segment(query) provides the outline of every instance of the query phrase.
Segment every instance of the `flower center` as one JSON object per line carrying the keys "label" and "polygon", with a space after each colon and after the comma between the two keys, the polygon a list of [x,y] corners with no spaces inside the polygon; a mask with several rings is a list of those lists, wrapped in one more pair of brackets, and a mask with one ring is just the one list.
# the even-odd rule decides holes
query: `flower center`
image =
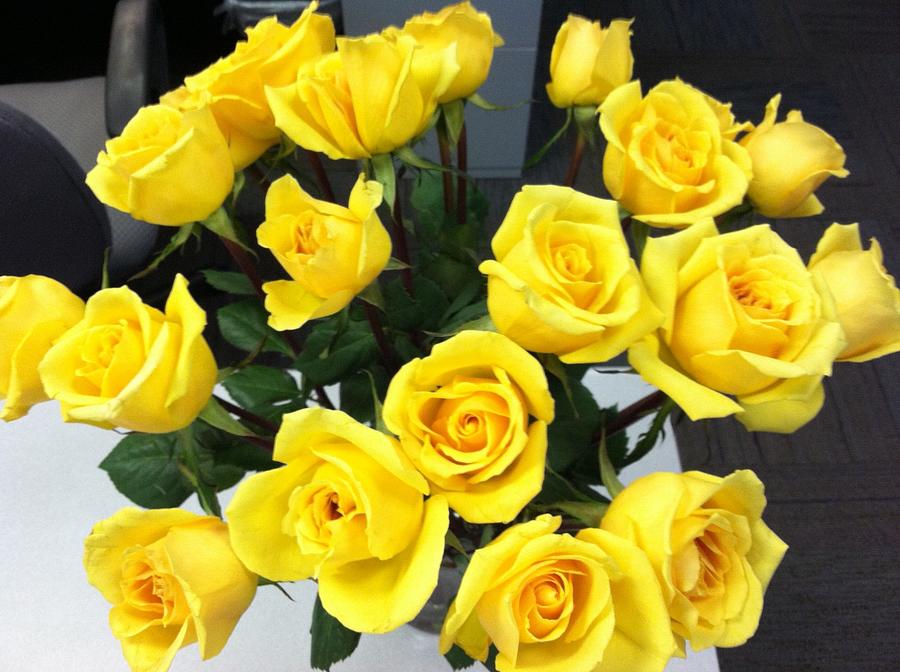
{"label": "flower center", "polygon": [[591,271],[593,267],[589,258],[588,252],[583,246],[576,243],[567,243],[554,248],[552,252],[554,265],[557,271],[565,278],[570,281],[576,281],[584,279]]}
{"label": "flower center", "polygon": [[152,548],[136,547],[127,551],[122,566],[120,585],[125,605],[154,619],[158,619],[164,625],[183,622],[187,612],[184,596],[179,583],[164,566],[164,562],[158,559]]}
{"label": "flower center", "polygon": [[756,319],[774,319],[782,320],[790,318],[790,310],[793,303],[793,298],[782,282],[770,272],[764,269],[753,269],[744,272],[732,275],[728,278],[729,288],[732,296],[746,310],[747,314]]}
{"label": "flower center", "polygon": [[328,551],[344,522],[358,513],[356,502],[352,494],[344,484],[325,478],[321,480],[315,480],[294,489],[289,498],[288,510],[282,520],[282,531],[290,536],[294,536],[301,551],[307,554],[320,554]]}
{"label": "flower center", "polygon": [[291,242],[292,251],[297,255],[301,257],[313,255],[322,245],[322,235],[323,237],[322,224],[317,219],[312,211],[306,211],[297,215],[292,231]]}

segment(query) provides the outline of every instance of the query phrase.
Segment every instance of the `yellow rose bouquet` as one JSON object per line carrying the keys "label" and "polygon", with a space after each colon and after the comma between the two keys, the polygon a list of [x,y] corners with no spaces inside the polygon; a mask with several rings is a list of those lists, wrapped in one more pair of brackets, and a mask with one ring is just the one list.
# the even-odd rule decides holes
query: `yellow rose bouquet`
{"label": "yellow rose bouquet", "polygon": [[[235,265],[174,277],[166,300],[150,306],[129,286],[104,286],[83,301],[50,277],[0,277],[0,419],[12,423],[42,401],[57,400],[63,420],[123,431],[124,436],[99,467],[134,505],[96,524],[83,545],[87,578],[111,605],[109,624],[132,670],[165,672],[180,648],[196,643],[203,659],[219,654],[261,585],[289,591],[291,582],[316,581],[310,663],[322,670],[352,654],[362,634],[376,636],[415,621],[441,581],[452,597],[439,605],[435,645],[455,670],[475,663],[500,672],[661,672],[673,655],[746,643],[761,620],[765,591],[788,546],[764,523],[765,489],[755,474],[653,473],[624,487],[617,474],[655,447],[672,412],[696,421],[733,415],[750,431],[792,432],[814,419],[824,400],[823,380],[837,361],[862,362],[900,350],[900,292],[884,268],[877,240],[864,250],[858,225],[832,225],[808,260],[757,217],[804,217],[823,210],[814,190],[829,176],[844,177],[844,153],[834,139],[793,110],[779,123],[777,94],[757,124],[737,121],[729,106],[679,78],[648,86],[632,79],[631,19],[605,26],[570,15],[553,45],[547,96],[578,125],[578,140],[563,184],[524,185],[503,213],[492,212],[466,171],[466,105],[498,109],[478,94],[501,40],[487,15],[465,1],[366,36],[339,36],[314,2],[291,27],[266,18],[229,54],[140,112],[100,154],[86,181],[100,200],[151,224],[180,227],[146,272],[196,237],[225,247]],[[586,370],[618,358],[659,390],[627,407],[601,407],[583,380]],[[606,198],[572,189],[584,154],[590,150],[602,164]],[[321,156],[355,161],[352,184],[333,187]],[[439,165],[417,154],[416,143],[433,132],[441,152]],[[648,430],[632,443],[626,429],[651,417]],[[195,494],[206,516],[177,508]],[[255,198],[256,220],[241,214]]]}

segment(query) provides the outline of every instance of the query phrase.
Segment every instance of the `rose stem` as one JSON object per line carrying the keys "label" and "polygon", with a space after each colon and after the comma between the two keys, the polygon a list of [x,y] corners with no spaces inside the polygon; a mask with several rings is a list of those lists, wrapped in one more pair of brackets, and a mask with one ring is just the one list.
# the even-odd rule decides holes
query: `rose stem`
{"label": "rose stem", "polygon": [[214,395],[214,399],[227,411],[253,424],[274,434],[278,431],[278,426],[272,422],[256,414],[226,400]]}
{"label": "rose stem", "polygon": [[573,148],[568,168],[564,182],[564,186],[573,187],[581,164],[585,147],[585,137],[580,131],[577,135],[576,142]]}
{"label": "rose stem", "polygon": [[451,175],[449,169],[451,168],[450,147],[448,133],[445,120],[442,116],[438,126],[438,134],[440,158],[442,166],[445,170],[441,172],[443,184],[443,192],[445,213],[449,216],[452,211],[452,188]]}
{"label": "rose stem", "polygon": [[335,195],[321,159],[318,153],[311,150],[305,150],[316,177],[317,181],[325,200],[332,202],[336,202]]}
{"label": "rose stem", "polygon": [[467,134],[465,122],[461,127],[457,148],[457,156],[458,168],[460,172],[457,178],[457,225],[464,226],[467,220]]}
{"label": "rose stem", "polygon": [[[266,295],[262,288],[262,282],[252,258],[240,245],[219,235],[226,249],[240,269],[250,281],[260,299],[265,301]],[[328,409],[335,409],[324,389],[320,386],[314,386],[319,404]],[[288,344],[296,357],[301,351],[301,347],[292,333],[285,331],[280,333]]]}
{"label": "rose stem", "polygon": [[[618,413],[615,419],[605,427],[605,433],[607,438],[626,428],[658,407],[665,401],[666,396],[662,391],[657,390],[628,406]],[[603,432],[598,432],[593,439],[596,441],[600,441]]]}
{"label": "rose stem", "polygon": [[401,275],[402,281],[409,295],[414,298],[413,280],[410,257],[403,220],[401,203],[402,197],[401,180],[399,175],[396,184],[396,188],[395,197],[392,215],[397,241],[397,250],[399,259],[408,267],[401,269]]}
{"label": "rose stem", "polygon": [[267,438],[254,436],[244,436],[240,438],[271,453],[274,449],[273,441]]}
{"label": "rose stem", "polygon": [[376,308],[371,304],[363,300],[359,300],[363,307],[372,332],[386,368],[392,373],[397,371],[399,368],[396,357],[385,336]]}

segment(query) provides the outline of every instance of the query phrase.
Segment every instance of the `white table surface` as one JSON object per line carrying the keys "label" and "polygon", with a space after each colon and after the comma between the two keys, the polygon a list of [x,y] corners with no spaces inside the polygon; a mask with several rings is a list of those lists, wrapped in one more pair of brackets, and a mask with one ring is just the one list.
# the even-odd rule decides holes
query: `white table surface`
{"label": "white table surface", "polygon": [[[83,541],[93,524],[129,504],[97,466],[121,437],[114,432],[83,425],[61,423],[57,404],[50,402],[34,407],[28,416],[12,423],[0,424],[0,530],[5,537],[0,556],[3,589],[0,601],[0,669],[4,672],[124,672],[128,670],[117,642],[107,627],[108,603],[87,583],[82,565]],[[261,587],[221,654],[206,662],[200,661],[196,645],[177,653],[172,671],[241,672],[260,669],[269,672],[300,672],[309,669],[309,627],[316,586],[310,581],[286,585],[295,602],[291,602],[272,587]],[[364,635],[354,656],[333,666],[333,672],[400,672],[404,670],[449,672],[450,668],[437,651],[436,637],[405,626],[385,635]],[[585,381],[602,403],[611,404],[618,398],[621,407],[652,390],[635,376],[588,373]],[[647,458],[623,471],[622,478],[626,482],[651,471],[681,470],[671,430],[667,432],[665,443],[656,447]],[[719,672],[713,649],[670,662],[666,672]],[[183,507],[200,512],[193,495]],[[646,427],[647,420],[631,428],[637,434]],[[224,508],[232,491],[221,496]]]}

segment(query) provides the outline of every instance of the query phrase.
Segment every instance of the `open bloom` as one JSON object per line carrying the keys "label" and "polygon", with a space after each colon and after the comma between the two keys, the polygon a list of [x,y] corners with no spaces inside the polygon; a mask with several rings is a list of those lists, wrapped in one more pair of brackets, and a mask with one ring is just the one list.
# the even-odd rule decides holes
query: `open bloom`
{"label": "open bloom", "polygon": [[739,470],[724,478],[694,471],[683,473],[655,473],[635,481],[614,498],[601,523],[603,529],[632,541],[647,554],[661,586],[671,619],[672,628],[683,651],[685,639],[698,651],[712,646],[731,647],[745,643],[756,631],[763,605],[763,595],[788,546],[761,520],[766,503],[763,485],[751,470]]}
{"label": "open bloom", "polygon": [[449,519],[446,500],[442,497],[422,498],[429,490],[426,482],[405,457],[394,439],[359,423],[340,411],[312,408],[286,414],[276,438],[273,458],[286,466],[250,476],[240,484],[227,511],[233,548],[247,567],[268,579],[290,581],[316,577],[322,606],[347,627],[358,632],[387,632],[415,618],[436,586]]}
{"label": "open bloom", "polygon": [[653,301],[666,315],[662,327],[629,348],[629,361],[642,377],[672,397],[692,419],[727,416],[733,413],[750,430],[792,432],[813,418],[824,401],[822,377],[830,374],[833,361],[846,345],[831,297],[821,280],[807,270],[798,253],[765,224],[720,235],[710,219],[668,236],[648,239],[641,263],[642,274]]}
{"label": "open bloom", "polygon": [[385,31],[385,35],[390,38],[403,34],[412,37],[420,49],[434,58],[442,58],[445,51],[455,43],[455,53],[460,69],[448,87],[437,99],[440,104],[471,96],[487,79],[495,47],[503,46],[503,39],[494,32],[489,15],[478,11],[467,1],[443,7],[439,12],[425,12],[408,19],[401,30],[390,28]]}
{"label": "open bloom", "polygon": [[738,141],[748,152],[752,161],[753,176],[746,195],[762,215],[770,217],[789,218],[813,216],[825,209],[813,192],[830,176],[845,177],[850,174],[844,167],[846,157],[840,145],[822,129],[805,121],[800,110],[788,111],[786,121],[775,123],[782,94],[777,94],[767,104],[763,121]]}
{"label": "open bloom", "polygon": [[84,565],[89,581],[113,605],[108,619],[113,633],[120,640],[125,658],[133,672],[166,672],[179,648],[198,642],[202,659],[209,659],[221,652],[238,620],[254,598],[258,578],[246,569],[232,552],[225,523],[215,517],[198,515],[178,509],[143,510],[126,508],[95,525],[85,542]]}
{"label": "open bloom", "polygon": [[209,400],[217,375],[215,360],[202,334],[206,321],[205,313],[189,294],[185,278],[179,274],[175,279],[163,313],[143,303],[138,295],[126,287],[104,289],[90,297],[86,305],[83,319],[66,332],[47,353],[39,367],[40,378],[49,397],[60,401],[64,421],[86,422],[108,428],[118,427],[151,433],[166,433],[185,427],[193,421]]}
{"label": "open bloom", "polygon": [[488,276],[488,309],[498,330],[529,351],[556,353],[566,363],[605,362],[660,325],[663,316],[649,298],[622,232],[616,202],[586,195],[568,188],[549,185],[545,186],[526,186],[514,197],[507,214],[492,241],[495,260],[484,261],[478,269]]}
{"label": "open bloom", "polygon": [[660,82],[642,97],[639,81],[630,82],[613,90],[601,106],[600,127],[608,142],[603,161],[603,180],[611,195],[639,220],[658,227],[684,227],[704,218],[721,214],[742,202],[752,175],[751,162],[747,151],[732,139],[738,129],[728,107],[680,80]]}
{"label": "open bloom", "polygon": [[295,81],[280,87],[267,87],[266,94],[278,127],[297,144],[307,149],[324,153],[332,159],[360,159],[390,152],[404,145],[425,130],[441,97],[459,72],[454,43],[437,53],[420,51],[412,37],[402,35],[390,40],[379,34],[358,38],[337,38],[337,51],[299,68]]}
{"label": "open bloom", "polygon": [[270,314],[269,325],[278,330],[297,329],[308,320],[334,314],[346,306],[354,297],[377,277],[389,260],[392,243],[376,212],[382,200],[382,186],[376,181],[366,181],[362,173],[352,190],[347,207],[313,198],[288,174],[271,184],[266,196],[266,219],[257,230],[257,238],[261,246],[269,248],[292,279],[268,282],[263,285],[266,296],[265,305]]}
{"label": "open bloom", "polygon": [[847,345],[836,358],[840,361],[862,362],[900,351],[900,293],[893,278],[884,268],[881,246],[874,238],[868,251],[863,249],[857,224],[845,225],[833,224],[823,235],[809,263],[810,271],[820,274],[834,299],[837,315],[845,334]]}
{"label": "open bloom", "polygon": [[161,102],[181,110],[187,110],[208,106],[225,138],[236,170],[240,170],[254,161],[271,145],[278,142],[280,135],[265,97],[264,86],[283,86],[292,81],[301,65],[335,49],[335,32],[330,16],[315,13],[318,3],[312,2],[291,27],[279,23],[275,17],[268,17],[246,30],[247,39],[238,43],[233,52],[194,75],[187,77],[183,86],[163,96]]}
{"label": "open bloom", "polygon": [[455,642],[471,657],[485,661],[491,643],[497,647],[496,667],[501,672],[660,672],[676,649],[661,591],[647,557],[634,544],[602,530],[584,529],[575,538],[567,534],[555,534],[561,519],[544,514],[529,522],[511,527],[472,556],[455,599],[448,612],[440,637],[440,650],[446,653]]}
{"label": "open bloom", "polygon": [[386,427],[399,436],[404,451],[431,484],[433,492],[445,495],[451,507],[469,522],[509,522],[540,490],[543,480],[547,440],[547,425],[554,418],[554,407],[542,366],[535,358],[503,335],[491,332],[464,331],[434,346],[429,357],[414,359],[403,366],[391,381],[384,403],[383,414]]}
{"label": "open bloom", "polygon": [[84,302],[55,279],[37,275],[20,276],[0,276],[0,398],[5,400],[0,411],[0,419],[12,421],[26,414],[31,406],[48,398],[39,377],[38,365],[55,340],[83,317]]}
{"label": "open bloom", "polygon": [[106,150],[99,153],[96,166],[87,174],[86,183],[101,202],[148,223],[177,226],[206,218],[220,206],[233,187],[234,172],[227,143],[208,106],[182,112],[165,105],[151,105],[140,109],[124,128],[121,135],[106,142]]}
{"label": "open bloom", "polygon": [[593,22],[578,15],[570,14],[557,33],[551,52],[550,73],[551,80],[546,86],[549,98],[556,107],[563,108],[575,106],[597,106],[604,101],[611,91],[632,79],[633,59],[630,42],[632,20],[617,19],[612,21],[607,28],[603,28],[598,20]]}

